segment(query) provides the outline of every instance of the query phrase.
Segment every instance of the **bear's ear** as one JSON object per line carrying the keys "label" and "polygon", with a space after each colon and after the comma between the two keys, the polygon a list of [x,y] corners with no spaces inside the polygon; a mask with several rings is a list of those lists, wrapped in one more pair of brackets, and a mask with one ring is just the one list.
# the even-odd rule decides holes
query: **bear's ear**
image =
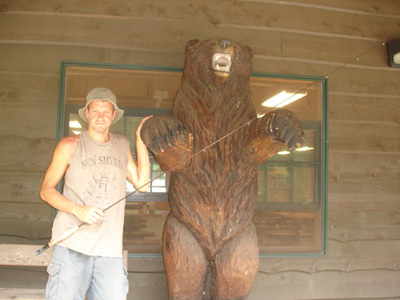
{"label": "bear's ear", "polygon": [[252,48],[251,48],[248,46],[244,46],[247,51],[252,59],[253,56],[253,52]]}
{"label": "bear's ear", "polygon": [[188,41],[185,48],[186,53],[192,50],[193,50],[193,49],[199,42],[199,40],[195,39]]}

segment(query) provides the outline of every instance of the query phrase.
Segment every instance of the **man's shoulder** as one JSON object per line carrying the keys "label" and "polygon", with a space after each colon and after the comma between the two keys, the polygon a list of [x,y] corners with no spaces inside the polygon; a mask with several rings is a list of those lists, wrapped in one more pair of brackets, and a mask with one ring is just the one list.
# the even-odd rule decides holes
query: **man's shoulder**
{"label": "man's shoulder", "polygon": [[80,140],[80,135],[76,135],[72,136],[68,136],[61,139],[58,144],[58,147],[61,148],[65,149],[67,151],[75,151],[76,148]]}
{"label": "man's shoulder", "polygon": [[78,144],[80,139],[80,135],[81,137],[80,133],[79,135],[68,136],[64,137],[60,140],[60,143],[69,144]]}

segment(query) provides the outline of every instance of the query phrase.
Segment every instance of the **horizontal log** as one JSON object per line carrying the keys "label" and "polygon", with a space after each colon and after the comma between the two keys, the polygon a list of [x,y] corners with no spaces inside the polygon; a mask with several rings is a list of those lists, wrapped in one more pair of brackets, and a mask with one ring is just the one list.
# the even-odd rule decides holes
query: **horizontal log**
{"label": "horizontal log", "polygon": [[[258,55],[256,54],[253,59],[254,71],[261,72],[283,74],[291,75],[316,76],[323,77],[328,76],[329,92],[351,93],[354,95],[374,95],[384,99],[385,94],[389,98],[398,95],[400,89],[396,83],[399,71],[387,67],[386,63],[380,68],[360,68],[355,65],[349,65],[345,67],[345,63],[331,63],[322,61],[304,60],[293,58],[269,56]],[[368,74],[380,73],[373,79]],[[316,79],[315,84],[320,83]]]}
{"label": "horizontal log", "polygon": [[396,153],[400,154],[400,143],[398,142],[400,139],[400,124],[377,123],[367,122],[354,122],[350,120],[348,121],[331,121],[329,124],[329,146],[331,151],[340,150],[357,152],[360,151],[370,151]]}
{"label": "horizontal log", "polygon": [[302,272],[279,272],[272,274],[257,274],[251,293],[248,300],[277,299],[290,299],[294,300],[301,299],[330,299],[361,299],[365,300],[370,299],[398,299],[399,293],[400,271],[378,270],[362,270],[348,273],[338,271],[336,272],[328,271],[315,274],[309,274]]}
{"label": "horizontal log", "polygon": [[[33,74],[24,75],[20,74],[14,76],[9,74],[5,75],[0,73],[0,85],[2,86],[2,90],[0,94],[0,102],[4,105],[13,105],[17,107],[21,107],[28,110],[32,107],[43,108],[50,106],[55,107],[58,103],[58,95],[57,97],[59,81],[59,76],[41,76]],[[40,101],[32,101],[32,99],[40,99]]]}
{"label": "horizontal log", "polygon": [[[7,58],[0,56],[0,73],[15,75],[21,74],[36,74],[39,76],[58,76],[59,74],[61,61],[75,61],[89,63],[105,63],[155,66],[182,67],[184,58],[184,45],[182,45],[180,52],[176,53],[166,52],[161,49],[159,52],[150,51],[146,48],[140,49],[116,49],[112,47],[108,47],[103,44],[99,46],[89,44],[85,45],[58,45],[28,43],[24,44],[0,44],[0,52],[8,53]],[[48,53],[44,59],[43,53]],[[29,52],[29,56],[25,55]]]}
{"label": "horizontal log", "polygon": [[[387,17],[394,17],[399,16],[399,12],[397,11],[398,3],[390,0],[383,0],[379,2],[383,4],[378,7],[375,0],[355,0],[351,1],[343,0],[336,0],[333,2],[327,2],[324,0],[291,0],[290,2],[286,2],[285,5],[296,5],[302,7],[316,6],[321,9],[331,10],[341,12],[347,12],[355,14],[376,15],[384,15]],[[267,2],[270,0],[260,0]],[[247,0],[250,1],[259,1],[257,0]]]}
{"label": "horizontal log", "polygon": [[[2,109],[0,112],[0,135],[30,136],[31,138],[54,137],[56,133],[57,115],[57,102],[53,105],[44,107],[36,107],[28,105],[22,105],[18,106],[12,105],[2,105]],[[18,126],[8,126],[16,120],[18,120]]]}
{"label": "horizontal log", "polygon": [[[396,185],[399,181],[400,177],[399,171],[393,170],[394,168],[386,170],[384,165],[381,166],[377,166],[376,168],[366,169],[368,168],[358,169],[355,164],[353,169],[351,165],[347,167],[349,169],[333,170],[329,171],[328,175],[328,179],[329,183],[334,182],[348,183],[350,185],[356,182],[363,182],[367,184],[375,185],[380,183]],[[376,161],[380,159],[380,157],[375,157]]]}
{"label": "horizontal log", "polygon": [[[13,171],[21,171],[19,172],[29,171],[42,172],[43,175],[47,168],[51,160],[55,145],[55,138],[36,138],[33,136],[30,138],[17,135],[0,135],[0,146],[3,154],[0,158],[0,170],[4,171],[8,170]],[[3,123],[4,119],[0,119],[1,129],[8,123]],[[49,131],[48,136],[55,135],[55,131],[51,134]],[[18,131],[25,132],[22,128],[18,129]],[[33,122],[34,122],[34,118],[28,118]],[[13,118],[8,118],[11,123]],[[26,124],[31,122],[23,122]],[[36,133],[39,135],[40,131]]]}
{"label": "horizontal log", "polygon": [[399,271],[399,264],[400,258],[398,255],[398,248],[400,244],[400,240],[362,240],[343,242],[331,239],[328,239],[327,252],[326,257],[316,258],[310,257],[306,258],[302,257],[280,258],[260,258],[260,265],[259,272],[265,274],[277,274],[285,272],[301,272],[309,274],[314,274],[322,272],[341,272],[346,273],[364,270],[384,270]]}
{"label": "horizontal log", "polygon": [[[399,164],[399,158],[397,153],[390,153],[382,155],[374,152],[359,152],[350,150],[346,152],[334,151],[329,151],[329,170],[333,172],[341,172],[343,173],[348,172],[352,175],[360,176],[365,178],[368,174],[372,175],[375,170],[376,174],[372,177],[377,178],[385,173],[389,174],[391,176],[399,176],[399,170],[398,168]],[[349,176],[351,179],[353,176]]]}
{"label": "horizontal log", "polygon": [[[358,40],[355,38],[350,44],[348,39],[344,38],[328,36],[328,37],[310,35],[298,33],[282,33],[282,57],[290,58],[324,64],[325,63],[338,67],[350,62],[353,67],[378,67],[386,66],[387,61],[386,54],[387,51],[386,46],[379,42],[373,41]],[[256,54],[266,54],[262,52],[256,52]]]}
{"label": "horizontal log", "polygon": [[39,192],[42,180],[43,180],[44,172],[34,170],[30,171],[1,171],[0,169],[0,202],[6,201],[11,202],[35,202],[43,204],[42,200],[40,199]]}
{"label": "horizontal log", "polygon": [[0,203],[1,207],[0,210],[1,216],[6,217],[7,214],[12,217],[25,218],[30,221],[30,216],[36,216],[35,219],[45,221],[53,219],[54,213],[54,209],[50,205],[43,201],[37,202],[19,202],[11,201],[7,202],[2,200]]}
{"label": "horizontal log", "polygon": [[52,249],[47,250],[39,255],[35,255],[35,251],[41,248],[44,245],[29,245],[7,244],[0,244],[0,265],[14,265],[37,266],[47,266],[51,259]]}
{"label": "horizontal log", "polygon": [[344,181],[334,180],[329,182],[328,187],[329,194],[332,193],[336,194],[351,195],[360,197],[365,196],[369,197],[370,195],[382,200],[386,197],[390,198],[396,195],[399,195],[399,185],[394,182],[383,182],[377,181],[373,182],[364,182],[356,180],[352,181]]}
{"label": "horizontal log", "polygon": [[339,192],[337,193],[330,192],[328,195],[328,211],[333,210],[339,211],[340,210],[379,210],[394,211],[400,209],[400,205],[399,201],[398,194],[392,195],[384,195],[386,196],[371,194],[363,194],[359,195],[355,194],[344,194]]}
{"label": "horizontal log", "polygon": [[21,238],[31,240],[45,240],[50,238],[53,216],[53,209],[48,205],[43,202],[43,204],[27,203],[10,203],[0,202],[0,237],[10,237]]}
{"label": "horizontal log", "polygon": [[388,95],[389,96],[394,95],[398,96],[400,93],[400,87],[398,83],[400,76],[400,69],[394,70],[394,68],[385,68],[373,70],[351,67],[345,67],[336,71],[329,76],[329,91],[336,92],[344,92],[364,94]]}
{"label": "horizontal log", "polygon": [[49,241],[51,236],[52,221],[32,221],[34,220],[27,221],[17,218],[4,218],[0,220],[0,224],[3,228],[0,231],[0,240],[4,242],[14,241],[17,242],[21,242],[34,241],[37,243],[41,241]]}
{"label": "horizontal log", "polygon": [[398,193],[399,186],[398,184],[400,176],[398,154],[394,153],[364,152],[349,150],[345,152],[333,151],[329,151],[329,171],[328,175],[329,183],[329,194],[336,194],[343,193],[343,196],[350,195],[362,197],[367,197],[367,199],[380,199],[385,196],[390,197]]}
{"label": "horizontal log", "polygon": [[393,240],[399,242],[400,240],[399,224],[400,220],[400,211],[368,210],[353,210],[345,211],[341,210],[337,211],[330,210],[328,213],[328,235],[330,239],[336,239],[340,241],[367,240],[375,240],[378,245],[380,240]]}
{"label": "horizontal log", "polygon": [[329,119],[331,123],[334,121],[344,121],[349,120],[359,122],[371,123],[376,122],[385,123],[388,125],[400,125],[400,95],[395,98],[380,98],[361,94],[353,96],[352,94],[340,93],[329,93]]}

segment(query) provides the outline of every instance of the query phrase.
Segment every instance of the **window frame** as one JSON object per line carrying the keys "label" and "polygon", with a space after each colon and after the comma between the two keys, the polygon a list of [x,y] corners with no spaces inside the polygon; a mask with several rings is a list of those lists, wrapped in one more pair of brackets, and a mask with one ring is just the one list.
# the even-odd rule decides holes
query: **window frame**
{"label": "window frame", "polygon": [[[322,257],[326,256],[327,248],[327,190],[328,186],[327,182],[328,162],[328,80],[326,77],[306,76],[255,72],[250,76],[255,77],[261,77],[279,79],[287,79],[305,81],[311,81],[321,84],[321,125],[320,140],[321,149],[320,180],[321,184],[320,188],[321,204],[321,243],[320,252],[293,252],[271,253],[259,253],[260,258],[271,257]],[[100,68],[115,68],[119,69],[178,72],[182,72],[182,68],[154,66],[119,64],[61,61],[60,73],[57,116],[56,143],[65,135],[67,129],[65,116],[67,112],[65,102],[65,94],[66,72],[67,68],[73,66]],[[128,109],[124,108],[127,115],[141,117],[149,115],[170,114],[172,110],[164,109],[152,109],[134,108],[134,114]],[[158,258],[162,257],[162,253],[129,253],[129,257],[144,258]],[[140,197],[136,201],[155,201],[145,197]],[[56,187],[61,192],[62,182]]]}

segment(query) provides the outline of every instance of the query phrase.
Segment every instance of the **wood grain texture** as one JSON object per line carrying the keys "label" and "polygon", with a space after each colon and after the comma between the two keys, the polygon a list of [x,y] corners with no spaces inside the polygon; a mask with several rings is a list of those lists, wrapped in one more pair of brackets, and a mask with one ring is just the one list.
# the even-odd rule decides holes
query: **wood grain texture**
{"label": "wood grain texture", "polygon": [[40,266],[47,266],[51,259],[52,249],[46,251],[39,255],[35,255],[35,251],[42,247],[44,245],[29,245],[7,244],[0,244],[0,265],[17,265]]}

